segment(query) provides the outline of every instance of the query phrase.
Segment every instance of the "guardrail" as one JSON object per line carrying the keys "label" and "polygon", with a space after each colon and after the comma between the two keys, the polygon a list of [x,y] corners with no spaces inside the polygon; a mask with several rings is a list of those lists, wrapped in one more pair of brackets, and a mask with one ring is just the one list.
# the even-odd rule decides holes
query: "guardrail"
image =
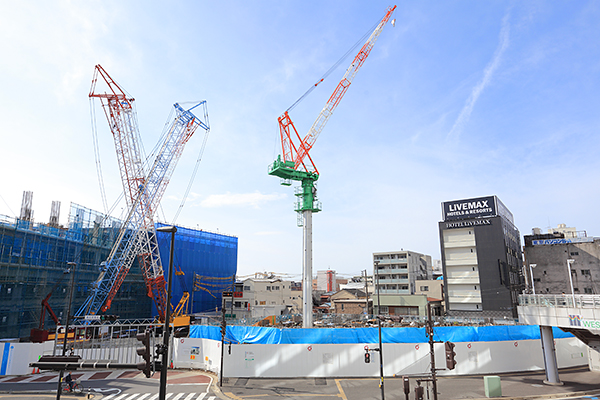
{"label": "guardrail", "polygon": [[600,309],[600,295],[542,295],[524,294],[519,296],[519,306],[526,306],[551,307],[570,308],[596,308]]}

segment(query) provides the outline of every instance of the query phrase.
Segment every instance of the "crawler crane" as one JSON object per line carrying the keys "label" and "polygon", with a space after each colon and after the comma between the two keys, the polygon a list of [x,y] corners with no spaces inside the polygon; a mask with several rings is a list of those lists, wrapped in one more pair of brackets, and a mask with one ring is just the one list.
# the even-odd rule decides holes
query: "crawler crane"
{"label": "crawler crane", "polygon": [[[161,320],[165,319],[167,303],[164,274],[161,263],[153,218],[172,175],[178,160],[187,142],[199,127],[209,132],[206,100],[185,111],[177,102],[174,106],[175,117],[166,130],[159,144],[157,156],[147,171],[142,160],[140,135],[138,131],[132,98],[111,78],[101,66],[97,64],[89,97],[100,98],[114,139],[124,192],[128,207],[128,213],[123,226],[106,262],[87,299],[77,312],[76,316],[98,313],[109,309],[112,301],[137,256],[146,283],[148,295],[153,298]],[[103,92],[95,89],[100,75],[109,88]],[[195,116],[191,111],[199,106],[204,112],[204,122]]]}

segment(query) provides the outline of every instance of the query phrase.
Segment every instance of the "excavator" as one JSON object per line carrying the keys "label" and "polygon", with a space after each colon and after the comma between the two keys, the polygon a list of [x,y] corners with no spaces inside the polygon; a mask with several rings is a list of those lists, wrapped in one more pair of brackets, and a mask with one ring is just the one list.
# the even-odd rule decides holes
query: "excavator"
{"label": "excavator", "polygon": [[41,312],[39,326],[38,328],[32,328],[30,332],[30,341],[36,343],[40,343],[48,340],[49,331],[46,329],[44,329],[45,321],[45,315],[47,310],[50,317],[54,322],[57,326],[60,322],[59,319],[54,312],[50,306],[48,301],[52,295],[55,290],[65,277],[67,275],[70,273],[70,269],[66,269],[63,273],[53,286],[51,290],[48,294],[41,302],[42,307]]}

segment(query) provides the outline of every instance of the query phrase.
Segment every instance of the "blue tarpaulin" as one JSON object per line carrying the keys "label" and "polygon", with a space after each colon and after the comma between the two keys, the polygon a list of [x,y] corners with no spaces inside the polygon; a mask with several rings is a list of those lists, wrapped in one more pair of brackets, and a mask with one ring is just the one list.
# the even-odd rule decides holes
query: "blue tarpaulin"
{"label": "blue tarpaulin", "polygon": [[[378,343],[378,328],[329,328],[297,329],[244,326],[227,326],[226,340],[235,343],[260,344],[343,344],[366,343]],[[451,326],[435,327],[434,332],[434,339],[440,341],[463,342],[484,342],[530,340],[540,338],[539,326],[533,325],[516,325],[514,326],[486,326],[482,327],[470,326]],[[424,328],[382,328],[382,343],[424,343],[428,341]],[[220,326],[191,325],[189,337],[221,340]],[[573,337],[573,335],[556,328],[552,328],[555,339]]]}

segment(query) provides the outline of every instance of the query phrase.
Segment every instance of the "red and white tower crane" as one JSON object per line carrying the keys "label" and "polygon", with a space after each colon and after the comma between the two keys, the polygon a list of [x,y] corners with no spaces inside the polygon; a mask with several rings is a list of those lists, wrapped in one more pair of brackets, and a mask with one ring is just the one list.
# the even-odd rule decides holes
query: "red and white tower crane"
{"label": "red and white tower crane", "polygon": [[304,138],[300,137],[287,111],[278,118],[282,148],[282,153],[269,168],[269,175],[280,176],[282,185],[290,186],[292,181],[299,181],[302,185],[294,192],[298,199],[295,210],[302,218],[304,251],[303,256],[303,327],[312,327],[312,213],[321,211],[321,204],[317,200],[315,183],[318,179],[319,173],[309,153],[327,122],[350,86],[356,74],[365,62],[382,30],[397,6],[389,7],[383,18],[355,57],[323,109]]}

